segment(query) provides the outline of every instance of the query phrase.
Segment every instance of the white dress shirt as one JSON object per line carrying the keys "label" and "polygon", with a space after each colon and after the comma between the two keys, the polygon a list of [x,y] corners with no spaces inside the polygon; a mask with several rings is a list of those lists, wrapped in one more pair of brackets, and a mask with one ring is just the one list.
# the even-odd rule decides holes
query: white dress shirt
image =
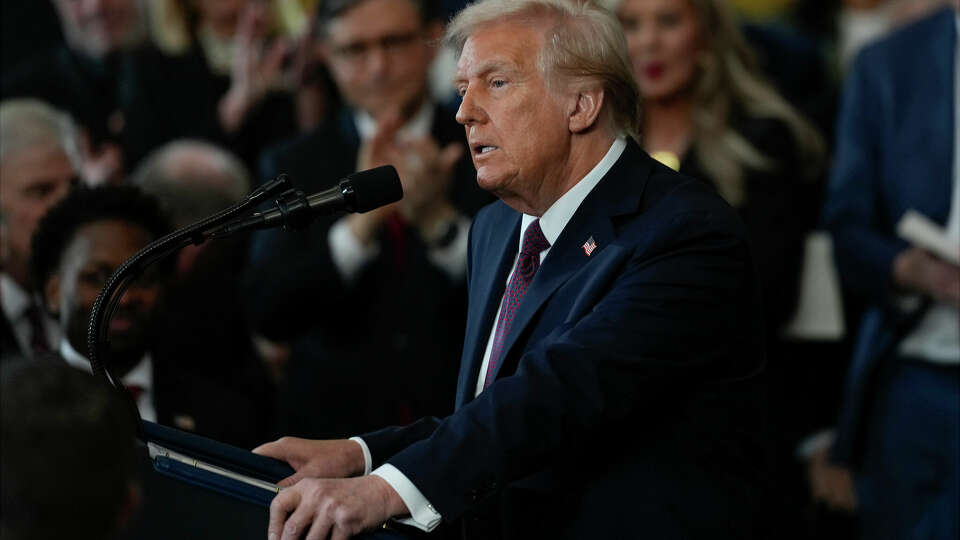
{"label": "white dress shirt", "polygon": [[[5,273],[0,273],[0,303],[2,307],[4,317],[9,321],[19,348],[25,358],[33,358],[32,342],[33,334],[33,327],[29,319],[28,311],[34,301],[31,297],[29,292],[22,288],[12,277]],[[59,328],[56,322],[43,312],[42,317],[42,324],[48,343],[52,347],[59,342],[60,338]]]}
{"label": "white dress shirt", "polygon": [[[121,382],[126,386],[137,386],[144,389],[137,399],[137,405],[141,418],[148,421],[156,422],[157,418],[152,389],[153,373],[151,356],[147,353],[139,363],[134,366],[127,374],[122,377]],[[65,338],[60,343],[60,353],[67,363],[92,374],[92,367],[88,359],[75,350]]]}
{"label": "white dress shirt", "polygon": [[[620,157],[626,147],[626,140],[620,136],[613,143],[599,163],[549,208],[540,218],[540,225],[545,237],[552,247],[583,201],[596,186]],[[398,468],[386,463],[370,473],[372,458],[368,447],[361,438],[353,437],[362,446],[365,462],[365,474],[373,474],[381,477],[397,492],[411,513],[411,518],[402,519],[401,522],[428,531],[432,530],[441,522],[441,516],[419,490]],[[499,313],[498,309],[488,340],[476,386],[475,395],[479,395],[482,391]],[[514,263],[514,267],[522,245],[523,232],[538,217],[524,214],[521,223],[521,232]],[[545,260],[550,248],[540,253],[541,263]]]}
{"label": "white dress shirt", "polygon": [[[353,234],[348,227],[346,218],[341,218],[331,227],[328,236],[332,259],[339,273],[344,280],[349,282],[355,279],[361,268],[379,254],[380,248],[378,244],[363,245]],[[449,245],[430,249],[427,255],[429,260],[455,280],[462,278],[465,274],[469,221],[466,217],[460,216],[456,222],[457,231],[454,239]],[[434,117],[434,108],[432,103],[427,99],[416,114],[403,126],[399,129],[396,136],[398,140],[414,140],[429,136]],[[377,133],[377,121],[361,110],[355,114],[354,118],[361,140],[365,142],[369,140]]]}

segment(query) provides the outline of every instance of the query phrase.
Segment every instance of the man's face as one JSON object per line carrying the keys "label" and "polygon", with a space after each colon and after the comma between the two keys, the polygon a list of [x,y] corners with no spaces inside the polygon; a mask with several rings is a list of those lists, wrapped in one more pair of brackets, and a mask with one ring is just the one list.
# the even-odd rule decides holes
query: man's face
{"label": "man's face", "polygon": [[91,56],[98,57],[133,44],[141,35],[139,0],[54,0],[66,37],[71,46],[79,49]]}
{"label": "man's face", "polygon": [[429,41],[437,29],[433,27],[425,28],[414,4],[409,0],[367,0],[343,13],[328,24],[324,43],[330,71],[342,95],[349,104],[368,113],[375,118],[386,112],[395,111],[405,116],[413,113],[427,95],[428,68],[434,53]]}
{"label": "man's face", "polygon": [[464,126],[479,185],[519,211],[535,213],[545,210],[540,203],[553,186],[567,176],[566,166],[571,140],[568,119],[571,108],[570,97],[547,87],[547,81],[536,65],[545,32],[538,27],[514,23],[500,23],[482,28],[468,38],[459,59],[454,83],[463,100],[455,117]]}
{"label": "man's face", "polygon": [[26,285],[26,269],[30,254],[30,241],[38,222],[48,209],[66,194],[75,177],[75,171],[65,152],[60,149],[39,145],[7,156],[0,163],[0,212],[2,212],[4,240],[2,264],[21,285]]}
{"label": "man's face", "polygon": [[[123,262],[154,239],[147,231],[126,221],[106,220],[93,222],[80,227],[65,250],[57,273],[48,280],[45,290],[49,309],[59,314],[61,327],[74,349],[84,354],[87,350],[87,332],[91,311],[98,294],[108,278]],[[159,289],[155,276],[148,272],[127,290],[120,302],[109,328],[108,334],[115,357],[121,363],[139,360],[146,348],[147,329]]]}

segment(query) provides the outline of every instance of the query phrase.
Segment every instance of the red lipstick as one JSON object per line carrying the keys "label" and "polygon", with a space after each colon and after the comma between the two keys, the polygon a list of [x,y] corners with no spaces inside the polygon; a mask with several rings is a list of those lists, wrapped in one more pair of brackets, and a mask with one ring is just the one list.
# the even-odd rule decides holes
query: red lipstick
{"label": "red lipstick", "polygon": [[656,79],[660,78],[663,74],[665,70],[665,65],[661,62],[656,62],[648,64],[644,67],[644,73],[648,78],[652,79]]}

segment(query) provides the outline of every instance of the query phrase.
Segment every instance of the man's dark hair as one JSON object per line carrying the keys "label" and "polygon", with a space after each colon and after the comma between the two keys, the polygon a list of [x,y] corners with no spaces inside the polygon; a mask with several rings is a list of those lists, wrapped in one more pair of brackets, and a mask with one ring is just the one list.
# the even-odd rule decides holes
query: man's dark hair
{"label": "man's dark hair", "polygon": [[128,411],[118,393],[104,382],[59,360],[36,360],[5,364],[0,372],[0,491],[0,534],[5,540],[71,538],[102,539],[114,536],[119,516],[128,500],[130,488],[136,483],[136,463],[135,428]]}
{"label": "man's dark hair", "polygon": [[80,186],[74,189],[61,201],[49,210],[39,223],[31,241],[31,251],[30,272],[35,288],[43,294],[45,283],[58,269],[65,251],[73,239],[78,229],[87,224],[108,220],[124,221],[143,228],[156,239],[170,232],[171,226],[154,198],[131,186],[105,186],[92,188]]}
{"label": "man's dark hair", "polygon": [[[324,35],[326,27],[332,20],[339,17],[349,10],[369,0],[321,0],[316,11],[316,23],[320,36]],[[423,24],[442,20],[442,15],[438,7],[439,2],[436,0],[408,0],[415,6]]]}

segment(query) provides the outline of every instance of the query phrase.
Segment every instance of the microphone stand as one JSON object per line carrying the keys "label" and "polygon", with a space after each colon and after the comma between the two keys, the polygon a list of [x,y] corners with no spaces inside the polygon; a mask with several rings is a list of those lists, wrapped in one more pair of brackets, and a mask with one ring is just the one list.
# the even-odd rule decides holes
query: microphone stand
{"label": "microphone stand", "polygon": [[[287,175],[282,174],[254,191],[244,200],[233,206],[200,221],[169,234],[147,245],[122,264],[108,279],[96,299],[91,312],[87,336],[88,356],[94,376],[105,379],[115,389],[122,390],[123,386],[115,375],[110,372],[108,328],[119,302],[127,288],[152,265],[191,244],[199,245],[209,239],[224,238],[242,230],[234,230],[232,226],[245,219],[264,201],[280,192],[281,196],[292,194],[295,198],[298,194],[292,190]],[[142,435],[139,411],[128,393],[128,400],[133,406],[134,417],[137,421],[138,436]],[[276,204],[283,204],[279,199]]]}

